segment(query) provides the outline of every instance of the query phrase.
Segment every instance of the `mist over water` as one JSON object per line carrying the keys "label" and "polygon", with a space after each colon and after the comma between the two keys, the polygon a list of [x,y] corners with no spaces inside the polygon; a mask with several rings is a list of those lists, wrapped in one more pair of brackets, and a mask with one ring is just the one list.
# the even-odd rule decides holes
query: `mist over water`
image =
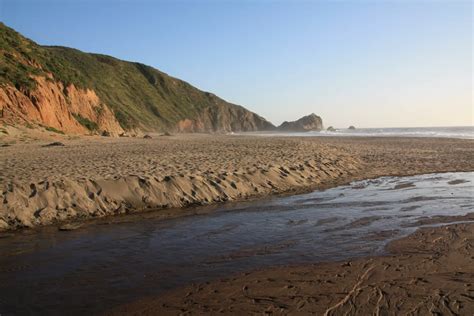
{"label": "mist over water", "polygon": [[401,128],[375,128],[337,129],[334,131],[330,131],[324,130],[319,132],[315,131],[296,133],[279,132],[275,133],[257,132],[259,133],[243,133],[243,135],[247,134],[267,136],[342,136],[385,137],[436,137],[447,138],[470,139],[474,139],[474,126],[466,126],[462,127],[423,127]]}

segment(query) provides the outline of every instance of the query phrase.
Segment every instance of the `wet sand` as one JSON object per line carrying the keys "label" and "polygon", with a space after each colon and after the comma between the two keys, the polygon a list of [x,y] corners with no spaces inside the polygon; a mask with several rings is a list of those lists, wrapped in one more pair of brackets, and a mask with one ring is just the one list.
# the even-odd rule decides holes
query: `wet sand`
{"label": "wet sand", "polygon": [[351,261],[302,266],[267,269],[243,274],[228,279],[184,287],[155,298],[149,297],[106,313],[110,315],[126,315],[237,314],[346,315],[471,315],[474,311],[474,224],[457,224],[449,226],[433,228],[423,228],[408,237],[391,242],[388,246],[391,256],[358,259]]}
{"label": "wet sand", "polygon": [[[306,138],[287,138],[213,135],[182,135],[167,137],[153,135],[153,139],[88,137],[82,138],[62,137],[56,134],[55,138],[66,146],[42,147],[51,141],[21,138],[10,146],[0,148],[0,184],[3,202],[0,206],[0,230],[6,230],[75,221],[134,212],[252,199],[274,194],[303,192],[342,184],[355,180],[390,175],[407,175],[453,171],[474,171],[474,140],[411,138]],[[1,138],[4,143],[12,141]]]}

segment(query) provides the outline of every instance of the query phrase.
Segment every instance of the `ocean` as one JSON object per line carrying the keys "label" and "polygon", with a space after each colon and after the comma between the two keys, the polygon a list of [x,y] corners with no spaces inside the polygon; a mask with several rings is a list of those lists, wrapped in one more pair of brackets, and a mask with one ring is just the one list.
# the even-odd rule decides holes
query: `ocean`
{"label": "ocean", "polygon": [[319,132],[315,131],[305,132],[269,132],[247,133],[241,133],[246,135],[277,136],[318,136],[323,137],[340,136],[387,137],[436,137],[447,138],[470,139],[474,139],[474,126],[460,126],[458,127],[421,127],[399,128],[359,128],[354,130],[346,129],[336,129],[336,131],[328,131],[324,130]]}

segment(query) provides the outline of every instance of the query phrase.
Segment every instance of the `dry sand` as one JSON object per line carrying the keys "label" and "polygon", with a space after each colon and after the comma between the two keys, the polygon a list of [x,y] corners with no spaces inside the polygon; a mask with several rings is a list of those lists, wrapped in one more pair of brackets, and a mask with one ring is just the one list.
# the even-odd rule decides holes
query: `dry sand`
{"label": "dry sand", "polygon": [[[17,137],[13,145],[0,148],[0,182],[3,202],[0,207],[0,230],[67,222],[129,212],[253,198],[278,193],[297,192],[336,185],[355,180],[390,175],[409,175],[427,173],[474,170],[474,140],[421,138],[295,138],[188,135],[161,137],[154,135],[152,139],[130,138],[73,138],[53,135],[66,146],[42,147],[52,141],[50,137]],[[115,310],[110,314],[164,315],[169,314],[252,314],[256,313],[338,315],[473,315],[474,311],[474,224],[460,224],[445,227],[422,229],[411,236],[391,243],[388,248],[393,256],[358,259],[350,262],[328,263],[309,266],[275,268],[252,272],[224,280],[177,289],[162,296],[146,298]],[[165,217],[187,212],[171,209],[163,213]],[[444,222],[446,218],[427,218],[426,223]],[[61,225],[66,230],[75,228],[77,224]],[[457,220],[472,220],[472,214]],[[3,143],[12,141],[3,137]]]}
{"label": "dry sand", "polygon": [[147,298],[107,313],[113,315],[211,315],[215,314],[244,315],[255,314],[302,315],[474,315],[474,224],[458,224],[444,227],[422,229],[410,236],[390,243],[388,249],[392,252],[392,256],[359,259],[354,261],[330,263],[307,266],[274,268],[242,274],[229,279],[177,289],[157,298]]}
{"label": "dry sand", "polygon": [[[412,138],[292,138],[209,135],[181,135],[169,137],[154,135],[152,139],[87,137],[75,138],[53,135],[66,146],[43,147],[52,141],[41,137],[17,137],[12,146],[0,147],[0,186],[2,190],[2,201],[0,208],[0,230],[37,226],[139,211],[240,200],[287,192],[300,192],[344,183],[354,180],[389,175],[407,175],[437,172],[474,170],[474,140]],[[4,137],[0,139],[4,144],[13,141]]]}

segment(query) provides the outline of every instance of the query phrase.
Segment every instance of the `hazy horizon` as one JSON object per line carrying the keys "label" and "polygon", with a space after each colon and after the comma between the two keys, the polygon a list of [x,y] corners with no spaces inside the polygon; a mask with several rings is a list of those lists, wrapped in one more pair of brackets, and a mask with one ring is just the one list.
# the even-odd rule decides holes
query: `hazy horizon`
{"label": "hazy horizon", "polygon": [[231,102],[244,106],[278,125],[285,120],[294,120],[314,112],[323,118],[324,125],[345,128],[351,125],[362,128],[472,126],[474,120],[472,66],[473,60],[472,5],[470,1],[437,2],[423,1],[386,1],[377,3],[366,1],[251,1],[241,2],[191,1],[169,2],[87,1],[54,1],[0,0],[0,20],[41,45],[60,45],[147,64]]}

